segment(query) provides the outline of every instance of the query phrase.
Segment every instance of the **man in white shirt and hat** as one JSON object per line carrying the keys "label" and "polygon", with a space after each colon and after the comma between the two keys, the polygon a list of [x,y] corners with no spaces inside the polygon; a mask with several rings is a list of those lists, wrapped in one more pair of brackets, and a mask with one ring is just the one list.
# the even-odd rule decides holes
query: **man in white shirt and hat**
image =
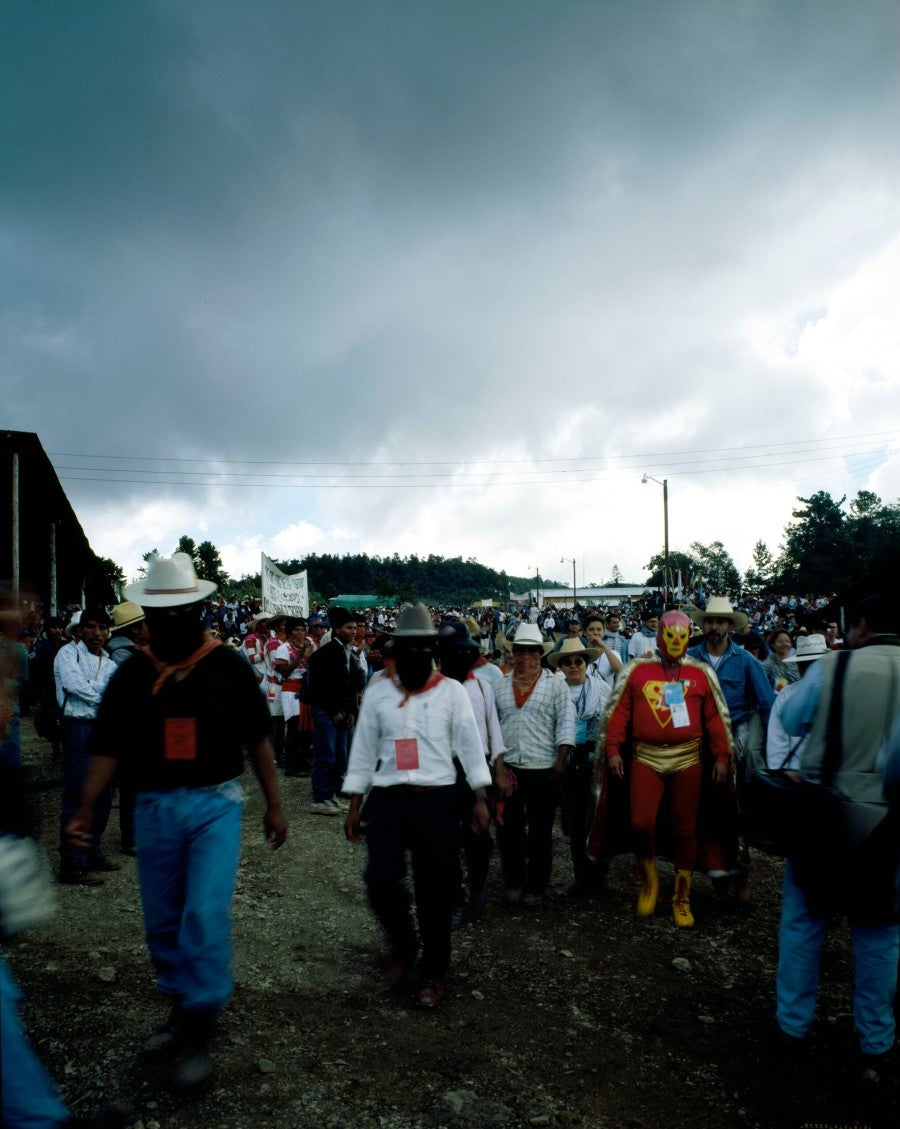
{"label": "man in white shirt and hat", "polygon": [[[423,983],[416,996],[417,1008],[436,1010],[445,1000],[451,949],[451,928],[459,833],[455,757],[458,761],[473,792],[472,829],[479,834],[487,831],[489,820],[486,791],[492,780],[468,695],[461,684],[439,673],[434,667],[435,629],[429,608],[421,603],[402,607],[392,636],[394,665],[390,673],[369,685],[364,695],[353,738],[344,789],[351,799],[344,830],[349,842],[359,842],[365,829],[368,857],[364,878],[371,908],[386,934],[391,949],[389,966],[381,981],[385,990],[399,984],[413,969],[418,945],[405,878],[407,851],[411,860],[418,931],[422,949],[420,969]],[[361,817],[362,799],[368,793],[364,824]]]}
{"label": "man in white shirt and hat", "polygon": [[541,667],[541,659],[553,646],[545,642],[537,625],[519,624],[512,639],[512,669],[495,692],[495,701],[507,750],[504,762],[511,779],[504,805],[503,824],[498,830],[498,843],[503,864],[507,900],[512,904],[539,906],[548,887],[552,868],[552,826],[567,758],[575,744],[576,728],[575,711],[565,682]]}

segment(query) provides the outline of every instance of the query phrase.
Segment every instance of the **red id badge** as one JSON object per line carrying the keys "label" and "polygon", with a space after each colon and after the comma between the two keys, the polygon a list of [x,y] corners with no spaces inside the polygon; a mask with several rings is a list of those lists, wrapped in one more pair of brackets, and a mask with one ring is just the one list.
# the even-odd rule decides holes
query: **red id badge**
{"label": "red id badge", "polygon": [[396,767],[398,771],[410,771],[420,769],[417,739],[413,738],[406,738],[402,739],[394,739]]}
{"label": "red id badge", "polygon": [[164,722],[164,758],[168,761],[192,761],[197,759],[197,718],[166,718]]}

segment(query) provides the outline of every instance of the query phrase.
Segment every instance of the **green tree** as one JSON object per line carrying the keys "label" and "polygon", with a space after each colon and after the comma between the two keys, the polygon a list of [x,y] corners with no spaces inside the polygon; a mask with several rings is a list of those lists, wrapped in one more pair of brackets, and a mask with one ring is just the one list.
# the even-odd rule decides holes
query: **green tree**
{"label": "green tree", "polygon": [[852,583],[855,588],[882,588],[886,585],[894,586],[900,567],[900,506],[884,505],[879,497],[871,491],[860,491],[850,505],[850,513],[845,521],[845,530],[851,550],[850,562]]}
{"label": "green tree", "polygon": [[777,563],[777,584],[781,591],[807,593],[832,593],[852,585],[854,576],[860,571],[852,562],[853,551],[843,510],[844,496],[836,502],[827,491],[819,491],[807,498],[799,497],[801,507],[792,511],[793,521],[785,528],[785,541]]}
{"label": "green tree", "polygon": [[179,540],[175,550],[175,552],[185,553],[193,560],[196,568],[197,562],[197,546],[195,541],[187,535],[182,535]]}
{"label": "green tree", "polygon": [[760,592],[772,591],[772,586],[775,573],[775,562],[765,543],[760,540],[755,543],[753,554],[753,562],[745,575],[745,586],[753,592]]}
{"label": "green tree", "polygon": [[695,555],[700,576],[707,594],[718,593],[739,589],[741,585],[740,574],[722,542],[716,541],[707,546],[695,541],[691,546],[691,551]]}
{"label": "green tree", "polygon": [[121,566],[109,558],[97,557],[88,577],[86,577],[85,587],[88,603],[107,605],[119,603],[122,599],[121,592],[126,582],[126,577]]}
{"label": "green tree", "polygon": [[198,578],[214,582],[220,588],[227,584],[229,580],[228,574],[224,569],[219,551],[211,541],[206,540],[197,545],[194,557]]}
{"label": "green tree", "polygon": [[[690,574],[698,569],[698,561],[695,555],[676,550],[670,551],[668,561],[670,577],[668,582],[673,588],[677,583],[678,574],[681,570],[683,584],[687,585]],[[661,587],[665,584],[663,578],[665,559],[664,554],[660,552],[651,557],[645,568],[650,574],[645,582],[647,587]]]}

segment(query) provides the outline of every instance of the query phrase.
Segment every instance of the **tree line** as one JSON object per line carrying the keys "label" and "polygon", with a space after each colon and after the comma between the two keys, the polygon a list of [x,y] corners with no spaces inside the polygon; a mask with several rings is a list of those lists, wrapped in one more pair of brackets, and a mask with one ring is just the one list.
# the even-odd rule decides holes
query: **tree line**
{"label": "tree line", "polygon": [[[733,591],[830,594],[850,590],[876,582],[893,583],[900,572],[900,504],[885,504],[875,493],[863,490],[845,508],[846,496],[836,500],[826,491],[819,491],[807,498],[800,497],[776,556],[761,540],[756,543],[751,566],[742,577],[722,542],[691,542],[688,551],[669,550],[669,583],[674,587],[680,574],[683,586],[698,581],[706,592]],[[363,554],[313,554],[274,563],[289,575],[307,570],[311,600],[322,603],[340,594],[371,594],[380,598],[423,599],[436,606],[468,606],[482,599],[506,601],[510,592],[522,592],[533,586],[536,578],[515,576],[491,568],[471,558],[414,555],[382,557]],[[243,596],[260,595],[260,573],[233,579],[225,571],[218,548],[208,540],[198,543],[184,534],[175,549],[190,554],[199,577]],[[649,588],[663,586],[663,552],[659,552],[647,562],[644,584]],[[542,577],[541,587],[566,587],[564,582]],[[110,560],[110,572],[120,576],[122,571]],[[616,565],[613,584],[624,580]]]}
{"label": "tree line", "polygon": [[[688,552],[676,550],[669,553],[670,584],[675,584],[680,573],[684,585],[698,580],[707,592],[744,589],[752,593],[811,593],[826,594],[846,592],[877,584],[894,584],[900,571],[900,504],[885,504],[874,492],[863,490],[845,507],[846,495],[836,501],[827,491],[819,491],[807,498],[799,497],[777,555],[773,554],[762,540],[755,543],[751,566],[742,577],[721,541],[706,545],[693,541]],[[663,584],[663,553],[655,554],[646,566],[650,574],[647,583],[655,587]]]}

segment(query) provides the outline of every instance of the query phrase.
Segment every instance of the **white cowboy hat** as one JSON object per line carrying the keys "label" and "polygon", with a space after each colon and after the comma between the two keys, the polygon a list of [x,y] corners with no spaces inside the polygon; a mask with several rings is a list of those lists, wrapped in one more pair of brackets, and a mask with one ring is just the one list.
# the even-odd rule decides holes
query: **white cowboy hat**
{"label": "white cowboy hat", "polygon": [[734,609],[727,597],[719,596],[711,596],[704,610],[683,608],[695,623],[702,627],[704,619],[709,618],[729,619],[736,630],[739,630],[749,622],[749,617],[743,612]]}
{"label": "white cowboy hat", "polygon": [[213,582],[197,579],[192,558],[187,553],[176,553],[170,558],[163,558],[153,554],[149,559],[145,579],[124,588],[124,595],[144,608],[176,607],[199,602],[217,591],[217,587]]}
{"label": "white cowboy hat", "polygon": [[830,652],[825,636],[821,634],[812,634],[807,636],[798,636],[796,643],[796,654],[792,661],[799,662],[808,662],[819,658]]}
{"label": "white cowboy hat", "polygon": [[537,624],[519,623],[511,640],[504,636],[497,636],[498,645],[505,650],[511,650],[514,645],[540,647],[544,655],[551,651],[554,645],[552,640],[546,642]]}
{"label": "white cowboy hat", "polygon": [[586,665],[589,665],[598,659],[602,652],[597,648],[585,647],[579,639],[565,639],[559,650],[548,655],[546,663],[555,669],[563,658],[580,656],[584,658]]}

